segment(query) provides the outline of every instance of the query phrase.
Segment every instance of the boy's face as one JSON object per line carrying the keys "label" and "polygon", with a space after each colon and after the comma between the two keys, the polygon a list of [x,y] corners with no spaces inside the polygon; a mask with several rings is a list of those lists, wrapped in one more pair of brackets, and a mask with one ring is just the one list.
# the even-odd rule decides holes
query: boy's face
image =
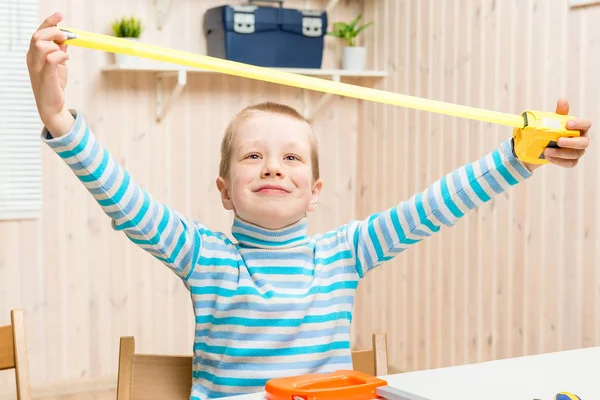
{"label": "boy's face", "polygon": [[278,229],[292,224],[306,216],[306,212],[315,210],[322,181],[313,182],[311,155],[311,141],[312,133],[306,123],[284,115],[262,112],[257,112],[240,123],[234,135],[231,148],[231,161],[229,178],[218,177],[217,182],[224,207],[235,212],[238,217],[248,222],[270,229]]}

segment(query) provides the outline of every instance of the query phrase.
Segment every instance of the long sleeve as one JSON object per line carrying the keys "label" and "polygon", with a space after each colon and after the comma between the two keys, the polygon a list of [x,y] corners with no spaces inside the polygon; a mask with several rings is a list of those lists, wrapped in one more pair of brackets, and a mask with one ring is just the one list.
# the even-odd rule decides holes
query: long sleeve
{"label": "long sleeve", "polygon": [[422,192],[416,194],[409,199],[383,212],[376,213],[361,221],[354,221],[348,225],[348,242],[356,264],[357,273],[361,278],[371,269],[401,253],[410,246],[439,231],[442,226],[451,227],[469,211],[488,201],[493,197],[502,193],[512,186],[533,175],[513,153],[511,138],[502,143],[500,147],[476,161],[465,165],[446,175]]}
{"label": "long sleeve", "polygon": [[111,220],[112,227],[118,231],[122,231],[134,243],[174,270],[185,281],[192,272],[200,251],[202,226],[196,224],[152,198],[146,191],[142,190],[106,149],[101,146],[92,133],[80,113],[73,112],[75,120],[72,130],[63,136],[54,139],[45,127],[42,133],[42,139],[69,167]]}

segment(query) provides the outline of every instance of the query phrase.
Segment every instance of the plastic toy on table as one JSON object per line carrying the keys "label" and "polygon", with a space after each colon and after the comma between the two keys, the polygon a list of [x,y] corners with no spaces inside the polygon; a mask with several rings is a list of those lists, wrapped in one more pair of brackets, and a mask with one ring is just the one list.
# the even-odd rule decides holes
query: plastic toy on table
{"label": "plastic toy on table", "polygon": [[[434,400],[393,387],[389,386],[386,380],[356,371],[350,370],[339,370],[332,373],[312,374],[272,379],[268,381],[265,388],[267,400],[332,400],[336,399],[353,400],[371,400],[375,399],[398,400]],[[568,392],[560,392],[551,400],[582,400],[579,396]],[[531,399],[535,400],[546,400],[544,399]]]}
{"label": "plastic toy on table", "polygon": [[380,398],[391,400],[430,400],[418,395],[387,386],[388,381],[359,372],[351,370],[341,370],[328,374],[310,374],[291,377],[270,379],[266,385],[267,400],[331,400],[335,399],[354,400],[369,400]]}

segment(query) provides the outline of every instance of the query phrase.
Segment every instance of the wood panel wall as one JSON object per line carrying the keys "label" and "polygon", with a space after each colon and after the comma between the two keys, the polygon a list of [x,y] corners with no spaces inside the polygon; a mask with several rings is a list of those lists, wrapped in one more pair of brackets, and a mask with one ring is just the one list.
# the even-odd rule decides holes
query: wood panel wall
{"label": "wood panel wall", "polygon": [[[576,169],[543,166],[530,179],[467,215],[453,229],[446,229],[415,246],[370,276],[359,289],[355,326],[355,345],[366,346],[370,330],[387,331],[390,337],[391,362],[403,370],[416,370],[596,345],[600,344],[600,279],[598,193],[599,166],[597,146],[592,139],[591,148]],[[377,67],[391,70],[391,76],[380,84],[385,90],[516,114],[529,108],[554,111],[557,98],[566,97],[571,101],[571,114],[597,120],[600,112],[600,80],[598,76],[600,40],[600,6],[570,9],[566,1],[418,0],[410,1],[377,1],[367,10],[378,28],[368,33],[368,42],[380,44],[370,48]],[[361,217],[390,206],[422,190],[448,172],[493,150],[511,135],[511,128],[372,103],[360,104],[359,161],[357,213]]]}
{"label": "wood panel wall", "polygon": [[[598,193],[598,150],[593,146],[579,166],[569,171],[550,166],[537,170],[533,178],[468,215],[456,225],[419,244],[371,274],[359,287],[353,333],[354,347],[368,347],[372,331],[385,331],[389,334],[390,360],[396,369],[414,370],[594,345],[600,343],[600,279]],[[44,204],[42,220],[0,222],[0,326],[8,322],[10,308],[25,309],[33,387],[68,387],[75,382],[112,382],[116,372],[119,336],[135,335],[139,351],[158,353],[190,353],[193,331],[192,311],[186,290],[173,274],[115,232],[92,199],[55,155],[43,146]],[[451,0],[340,0],[330,20],[348,20],[361,11],[376,24],[363,37],[370,53],[370,68],[389,70],[387,79],[347,79],[350,83],[518,114],[526,108],[553,110],[557,96],[569,97],[573,114],[599,120],[599,29],[600,6],[570,10],[566,0],[533,1]],[[266,99],[284,101],[302,110],[303,90],[219,75],[189,74],[186,88],[163,123],[154,122],[156,77],[153,73],[102,73],[101,67],[113,61],[111,54],[71,47],[68,104],[82,111],[98,138],[154,197],[216,229],[227,231],[232,217],[222,210],[215,186],[220,138],[228,120],[245,105]],[[423,189],[439,177],[491,150],[512,133],[508,128],[344,98],[334,98],[313,123],[321,148],[321,162],[325,187],[318,211],[311,215],[311,232],[318,232],[389,207]],[[41,18],[58,9],[67,16],[63,25],[108,34],[112,18],[135,14],[147,21],[144,41],[203,54],[202,16],[205,9],[225,2],[184,0],[172,2],[170,17],[162,31],[155,28],[155,0],[103,1],[40,0]],[[328,36],[324,67],[339,67],[340,45]],[[12,394],[12,373],[0,373],[0,393]],[[327,1],[285,1],[288,6],[324,7]],[[310,93],[313,105],[321,94]]]}

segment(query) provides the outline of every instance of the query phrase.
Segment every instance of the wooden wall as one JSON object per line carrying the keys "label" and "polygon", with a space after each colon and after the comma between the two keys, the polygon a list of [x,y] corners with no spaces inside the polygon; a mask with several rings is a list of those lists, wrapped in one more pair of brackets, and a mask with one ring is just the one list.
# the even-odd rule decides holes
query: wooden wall
{"label": "wooden wall", "polygon": [[[596,345],[600,344],[600,216],[595,209],[600,195],[597,184],[600,177],[597,144],[592,140],[590,149],[577,168],[566,170],[551,165],[538,169],[532,178],[469,214],[456,225],[419,244],[371,275],[360,288],[356,310],[356,345],[366,346],[370,330],[386,330],[390,336],[391,362],[404,370],[422,369]],[[597,73],[600,63],[600,5],[570,10],[567,1],[418,0],[410,1],[375,1],[375,7],[366,9],[378,28],[370,32],[368,42],[380,44],[370,49],[378,66],[393,72],[380,86],[386,90],[516,114],[529,108],[554,111],[557,97],[565,96],[571,101],[571,113],[597,121],[600,115],[600,79]],[[360,218],[414,195],[446,173],[489,152],[512,134],[510,128],[365,102],[360,107],[361,122],[358,139],[359,161],[357,213]]]}
{"label": "wooden wall", "polygon": [[[600,344],[599,222],[594,205],[600,197],[595,185],[599,177],[596,145],[591,149],[577,169],[565,170],[550,166],[538,170],[532,179],[466,216],[457,226],[415,246],[369,276],[359,288],[353,334],[354,347],[367,347],[372,331],[388,332],[391,364],[406,371]],[[44,209],[41,221],[0,222],[0,325],[8,323],[10,308],[25,309],[33,386],[46,394],[78,385],[113,386],[120,335],[135,335],[139,352],[190,353],[194,322],[188,294],[178,278],[111,229],[105,216],[55,154],[43,147],[44,183]],[[362,10],[376,27],[364,32],[373,68],[389,70],[388,79],[347,79],[351,83],[513,113],[529,108],[553,110],[557,96],[566,96],[572,101],[572,113],[598,120],[600,28],[594,22],[600,18],[600,6],[570,10],[565,0],[532,1],[452,0],[341,0],[330,20],[349,19]],[[220,138],[229,118],[246,104],[268,99],[283,101],[302,109],[302,90],[214,74],[189,74],[187,86],[164,122],[154,123],[156,76],[151,73],[102,73],[101,67],[113,61],[110,54],[71,47],[68,104],[82,112],[100,140],[153,196],[216,229],[227,231],[232,217],[222,210],[215,186]],[[311,216],[311,232],[318,232],[386,208],[410,196],[453,169],[490,151],[512,133],[507,128],[337,97],[318,116],[313,126],[320,142],[323,177],[326,184],[319,209]],[[58,9],[67,16],[63,25],[107,34],[113,18],[134,13],[148,22],[143,41],[203,54],[202,15],[206,8],[227,2],[175,0],[164,30],[155,29],[155,0],[99,1],[40,0],[40,19]],[[324,67],[338,67],[339,42],[328,36]],[[12,393],[12,374],[0,373],[0,393]],[[326,1],[285,1],[290,6],[325,6]],[[310,94],[314,103],[320,94]]]}

